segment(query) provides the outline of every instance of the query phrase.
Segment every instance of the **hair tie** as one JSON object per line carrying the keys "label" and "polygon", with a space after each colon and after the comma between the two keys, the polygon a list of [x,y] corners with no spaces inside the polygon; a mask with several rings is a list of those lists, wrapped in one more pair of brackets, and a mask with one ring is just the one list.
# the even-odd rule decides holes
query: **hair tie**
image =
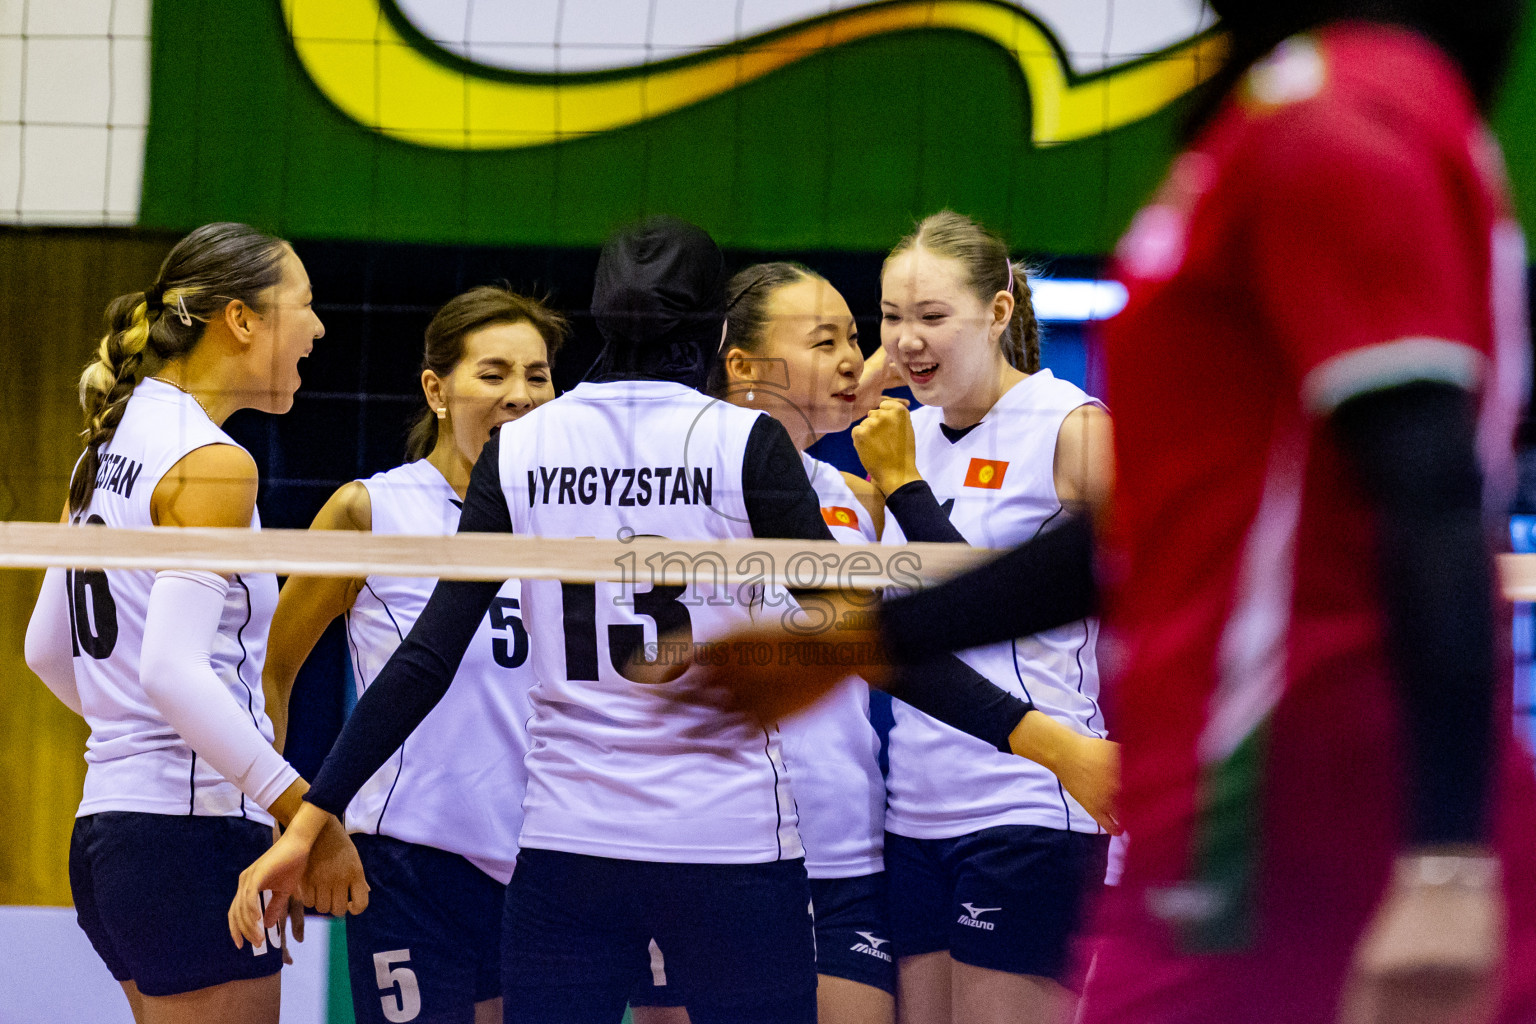
{"label": "hair tie", "polygon": [[163,300],[164,287],[162,283],[157,283],[144,292],[144,300],[147,314],[154,314],[164,311]]}
{"label": "hair tie", "polygon": [[1011,263],[1011,259],[1005,257],[1006,279],[1006,290],[1008,294],[1013,295],[1015,290],[1013,268]]}

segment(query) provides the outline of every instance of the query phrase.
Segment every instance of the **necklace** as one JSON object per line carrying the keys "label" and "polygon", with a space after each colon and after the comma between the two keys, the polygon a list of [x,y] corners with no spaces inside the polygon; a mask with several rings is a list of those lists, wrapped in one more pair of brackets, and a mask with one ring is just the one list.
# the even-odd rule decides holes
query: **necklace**
{"label": "necklace", "polygon": [[152,379],[164,383],[193,398],[194,401],[210,420],[217,424],[217,422],[208,409],[196,395],[178,383],[163,377],[153,375],[148,379]]}

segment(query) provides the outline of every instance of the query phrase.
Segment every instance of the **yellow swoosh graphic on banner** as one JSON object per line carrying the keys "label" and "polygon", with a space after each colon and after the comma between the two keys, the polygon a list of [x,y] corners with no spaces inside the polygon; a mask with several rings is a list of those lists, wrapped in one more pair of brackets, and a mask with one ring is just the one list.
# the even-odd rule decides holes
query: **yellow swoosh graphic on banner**
{"label": "yellow swoosh graphic on banner", "polygon": [[848,10],[811,24],[744,41],[717,54],[676,65],[634,68],[632,74],[577,75],[526,74],[510,79],[455,70],[427,54],[398,31],[375,0],[281,0],[295,49],[308,74],[330,101],[359,123],[404,142],[446,149],[503,149],[536,146],[635,125],[721,94],[825,49],[893,32],[918,29],[961,30],[991,40],[1015,56],[1029,88],[1033,142],[1048,146],[1090,137],[1150,116],[1200,83],[1215,70],[1225,49],[1224,36],[1207,34],[1143,62],[1073,83],[1045,29],[1014,6],[985,0],[902,0]]}

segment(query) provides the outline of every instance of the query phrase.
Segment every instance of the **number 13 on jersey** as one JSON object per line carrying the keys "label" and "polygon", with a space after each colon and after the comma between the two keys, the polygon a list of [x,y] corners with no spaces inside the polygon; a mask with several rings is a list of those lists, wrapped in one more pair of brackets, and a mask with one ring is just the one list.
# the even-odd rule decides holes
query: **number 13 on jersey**
{"label": "number 13 on jersey", "polygon": [[[561,582],[564,619],[566,670],[569,679],[595,681],[599,679],[599,633],[596,620],[597,584]],[[679,585],[659,585],[633,595],[633,612],[653,620],[658,641],[663,637],[690,644],[694,641],[688,606],[680,600],[687,589]],[[603,633],[611,666],[625,678],[637,681],[627,668],[630,658],[645,642],[645,626],[640,623],[612,623]],[[617,590],[622,584],[606,583],[602,587]]]}

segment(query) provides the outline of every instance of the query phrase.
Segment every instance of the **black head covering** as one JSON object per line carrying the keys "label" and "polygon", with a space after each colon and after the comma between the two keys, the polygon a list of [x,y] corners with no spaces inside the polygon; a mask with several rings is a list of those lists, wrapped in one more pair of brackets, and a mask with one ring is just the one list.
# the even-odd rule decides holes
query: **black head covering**
{"label": "black head covering", "polygon": [[725,271],[722,253],[704,230],[676,218],[657,216],[615,234],[605,243],[598,262],[591,312],[606,343],[594,366],[591,379],[656,378],[703,388],[717,355],[724,318]]}

